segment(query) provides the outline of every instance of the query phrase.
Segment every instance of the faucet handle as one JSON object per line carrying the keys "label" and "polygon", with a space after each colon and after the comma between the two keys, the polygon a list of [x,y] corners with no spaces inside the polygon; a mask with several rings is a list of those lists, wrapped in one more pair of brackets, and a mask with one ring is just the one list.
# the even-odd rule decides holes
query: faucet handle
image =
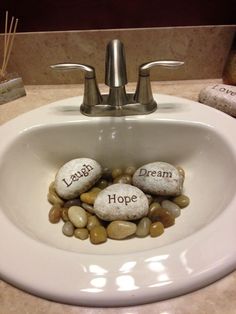
{"label": "faucet handle", "polygon": [[140,65],[139,70],[139,76],[136,91],[134,95],[134,100],[138,103],[140,103],[144,105],[150,104],[154,102],[153,96],[151,88],[150,77],[150,69],[157,66],[161,66],[169,68],[178,67],[184,64],[184,62],[180,61],[173,61],[169,60],[163,61],[157,60],[159,61],[153,61]]}
{"label": "faucet handle", "polygon": [[102,103],[102,97],[99,90],[96,79],[95,70],[93,67],[88,65],[76,63],[59,63],[61,64],[56,64],[49,66],[53,69],[58,70],[68,71],[73,70],[82,70],[85,74],[84,78],[85,78],[84,89],[84,93],[83,104],[81,105],[88,106],[94,106],[98,104]]}

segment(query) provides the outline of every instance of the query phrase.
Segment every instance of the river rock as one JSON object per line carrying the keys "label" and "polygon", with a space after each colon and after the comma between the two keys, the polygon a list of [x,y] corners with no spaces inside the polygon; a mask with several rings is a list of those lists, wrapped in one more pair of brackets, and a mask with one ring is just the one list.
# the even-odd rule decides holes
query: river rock
{"label": "river rock", "polygon": [[109,186],[100,192],[97,197],[94,204],[94,211],[97,216],[102,219],[107,221],[120,220],[135,220],[147,215],[149,206],[147,197],[140,189],[128,184],[118,183]]}
{"label": "river rock", "polygon": [[68,162],[61,167],[57,173],[55,180],[55,189],[58,195],[63,198],[69,200],[78,197],[81,193],[85,192],[90,189],[101,176],[102,174],[102,168],[100,164],[96,161],[92,159],[88,158],[77,158],[79,159],[74,159]]}
{"label": "river rock", "polygon": [[180,195],[182,190],[184,178],[179,172],[177,168],[170,164],[165,162],[154,162],[145,165],[137,169],[133,176],[133,185],[139,188],[146,193],[157,195],[164,195],[175,196]]}

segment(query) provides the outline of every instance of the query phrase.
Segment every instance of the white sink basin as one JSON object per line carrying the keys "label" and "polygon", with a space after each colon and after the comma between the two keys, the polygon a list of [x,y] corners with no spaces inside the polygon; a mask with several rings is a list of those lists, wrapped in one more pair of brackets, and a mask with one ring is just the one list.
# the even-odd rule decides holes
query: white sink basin
{"label": "white sink basin", "polygon": [[[160,106],[154,114],[144,116],[91,118],[81,115],[78,106],[82,101],[81,97],[75,97],[54,103],[26,113],[0,127],[0,252],[0,274],[3,279],[29,292],[52,300],[75,304],[99,306],[129,305],[150,302],[183,294],[207,285],[232,271],[236,265],[236,227],[236,190],[236,147],[235,142],[236,124],[234,119],[221,112],[198,103],[183,99],[159,94],[155,98]],[[185,193],[191,200],[191,204],[183,210],[175,225],[169,229],[159,238],[132,239],[120,241],[109,240],[104,244],[96,246],[87,241],[81,241],[63,236],[59,224],[53,225],[48,222],[48,213],[50,206],[47,200],[47,190],[58,168],[67,161],[79,157],[90,157],[109,167],[135,165],[140,165],[155,161],[164,161],[181,166],[186,170]]]}

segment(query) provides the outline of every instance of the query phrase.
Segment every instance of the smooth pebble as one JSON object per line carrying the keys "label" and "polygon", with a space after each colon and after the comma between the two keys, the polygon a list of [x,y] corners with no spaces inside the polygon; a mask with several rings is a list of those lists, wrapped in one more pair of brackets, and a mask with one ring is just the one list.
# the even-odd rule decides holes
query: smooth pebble
{"label": "smooth pebble", "polygon": [[73,206],[69,208],[68,213],[69,220],[73,223],[74,226],[78,228],[82,228],[86,226],[88,219],[86,212],[82,207],[77,206]]}
{"label": "smooth pebble", "polygon": [[72,206],[81,206],[81,200],[78,198],[73,199],[69,200],[64,203],[63,207],[68,208]]}
{"label": "smooth pebble", "polygon": [[93,206],[86,203],[82,203],[82,205],[81,206],[88,212],[92,214],[94,214],[94,210]]}
{"label": "smooth pebble", "polygon": [[128,167],[124,170],[124,174],[129,174],[127,175],[133,176],[134,172],[135,174],[136,168],[134,166],[130,166]]}
{"label": "smooth pebble", "polygon": [[70,237],[71,236],[73,236],[74,232],[74,228],[73,224],[69,221],[65,222],[62,228],[62,230],[63,234]]}
{"label": "smooth pebble", "polygon": [[155,222],[151,224],[150,229],[150,236],[153,237],[157,237],[164,233],[164,225],[160,222]]}
{"label": "smooth pebble", "polygon": [[161,207],[168,210],[175,218],[179,216],[180,216],[181,210],[179,206],[173,202],[168,200],[164,200],[163,202],[162,200]]}
{"label": "smooth pebble", "polygon": [[102,225],[101,224],[101,223],[98,218],[94,215],[93,215],[89,217],[88,216],[88,220],[86,228],[90,231],[96,226]]}
{"label": "smooth pebble", "polygon": [[114,168],[111,173],[113,179],[114,179],[119,176],[122,175],[123,171],[121,168]]}
{"label": "smooth pebble", "polygon": [[77,197],[84,192],[90,189],[97,181],[101,177],[102,173],[102,169],[100,164],[96,161],[92,159],[88,158],[77,158],[79,159],[74,159],[68,162],[62,166],[59,170],[56,175],[55,182],[55,190],[59,196],[65,199],[72,199]]}
{"label": "smooth pebble", "polygon": [[98,244],[103,243],[107,241],[107,234],[106,230],[103,226],[99,225],[100,226],[96,226],[90,230],[90,239],[91,243],[96,244]]}
{"label": "smooth pebble", "polygon": [[107,229],[107,233],[108,237],[114,239],[119,240],[124,239],[136,233],[137,225],[134,223],[127,221],[122,221],[116,220],[118,221],[113,221],[108,225]]}
{"label": "smooth pebble", "polygon": [[149,230],[151,225],[151,220],[147,217],[143,217],[139,222],[137,226],[136,235],[136,236],[141,237],[145,237],[149,234]]}
{"label": "smooth pebble", "polygon": [[121,174],[123,175],[118,176],[114,179],[114,183],[119,183],[130,184],[132,183],[132,179],[130,175],[126,174]]}
{"label": "smooth pebble", "polygon": [[183,182],[184,178],[179,172],[177,168],[170,164],[165,162],[155,162],[153,163],[147,164],[141,167],[134,173],[133,178],[133,185],[134,185],[144,191],[144,192],[156,195],[166,195],[175,196],[180,195],[183,187]]}
{"label": "smooth pebble", "polygon": [[188,196],[184,195],[180,195],[180,196],[174,198],[172,201],[176,204],[181,208],[184,208],[188,206],[190,202],[190,200]]}
{"label": "smooth pebble", "polygon": [[97,187],[93,187],[92,189],[85,193],[82,193],[80,196],[80,200],[84,203],[86,203],[90,205],[93,205],[96,198],[101,191],[101,189]]}
{"label": "smooth pebble", "polygon": [[88,238],[89,236],[89,231],[85,228],[76,228],[74,231],[74,236],[79,239],[84,240]]}
{"label": "smooth pebble", "polygon": [[162,208],[159,208],[154,210],[149,214],[149,218],[150,218],[152,222],[157,222],[157,221],[161,222],[164,226],[166,228],[171,226],[174,225],[175,221],[175,219],[173,215],[167,210]]}
{"label": "smooth pebble", "polygon": [[52,223],[58,223],[60,221],[61,217],[61,208],[57,206],[54,206],[50,209],[49,214],[49,221]]}
{"label": "smooth pebble", "polygon": [[56,205],[63,206],[64,202],[56,193],[57,192],[49,192],[47,196],[48,201],[53,205]]}
{"label": "smooth pebble", "polygon": [[64,207],[63,207],[61,211],[61,217],[64,222],[68,221],[69,220],[68,213],[68,208]]}
{"label": "smooth pebble", "polygon": [[109,186],[100,192],[95,201],[94,206],[94,211],[97,216],[102,219],[107,221],[120,220],[135,220],[147,215],[149,206],[147,197],[141,190],[136,187],[127,184],[117,183]]}

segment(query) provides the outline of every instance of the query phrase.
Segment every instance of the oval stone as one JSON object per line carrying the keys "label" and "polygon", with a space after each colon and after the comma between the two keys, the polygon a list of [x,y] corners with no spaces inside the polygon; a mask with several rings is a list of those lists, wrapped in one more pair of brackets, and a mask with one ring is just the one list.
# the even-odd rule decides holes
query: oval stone
{"label": "oval stone", "polygon": [[124,239],[132,235],[136,232],[137,229],[137,225],[134,223],[128,221],[124,221],[118,220],[117,221],[113,221],[108,225],[107,230],[107,234],[109,237],[110,238],[117,240],[119,240]]}
{"label": "oval stone", "polygon": [[69,200],[77,197],[84,192],[90,189],[101,176],[102,174],[102,168],[100,164],[96,161],[92,159],[88,158],[77,158],[79,159],[74,159],[68,162],[62,166],[59,170],[56,175],[55,182],[55,189],[58,195],[63,198]]}
{"label": "oval stone", "polygon": [[137,169],[133,176],[133,185],[139,188],[145,192],[156,195],[164,195],[175,196],[180,195],[183,187],[183,183],[184,179],[183,177],[179,172],[177,168],[170,164],[165,162],[153,162],[155,163],[150,163],[143,166]]}
{"label": "oval stone", "polygon": [[122,220],[135,220],[147,215],[149,206],[147,197],[141,190],[135,187],[128,184],[118,183],[109,186],[100,192],[97,197],[94,204],[94,211],[97,216],[102,219],[107,221]]}

